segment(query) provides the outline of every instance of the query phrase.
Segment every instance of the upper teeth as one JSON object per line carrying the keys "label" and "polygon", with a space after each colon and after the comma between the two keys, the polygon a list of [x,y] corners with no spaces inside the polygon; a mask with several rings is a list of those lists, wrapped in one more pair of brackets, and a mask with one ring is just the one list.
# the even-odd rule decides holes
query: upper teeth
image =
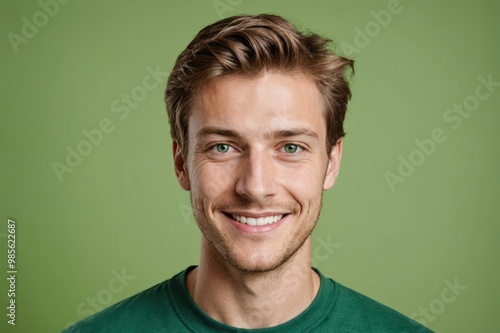
{"label": "upper teeth", "polygon": [[241,216],[232,214],[232,218],[237,221],[244,224],[255,225],[265,225],[277,222],[279,220],[283,217],[283,215],[279,215],[263,217],[256,218],[250,217]]}

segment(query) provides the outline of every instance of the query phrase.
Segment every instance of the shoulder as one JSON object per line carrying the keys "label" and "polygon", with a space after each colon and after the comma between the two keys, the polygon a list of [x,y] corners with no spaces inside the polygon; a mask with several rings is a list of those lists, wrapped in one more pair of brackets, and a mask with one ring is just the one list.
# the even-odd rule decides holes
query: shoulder
{"label": "shoulder", "polygon": [[334,284],[335,294],[335,306],[328,321],[335,323],[334,326],[340,328],[344,332],[361,332],[384,333],[388,332],[401,333],[431,333],[432,331],[400,313],[364,295],[328,278],[329,282]]}
{"label": "shoulder", "polygon": [[62,333],[80,333],[121,332],[154,332],[156,327],[168,327],[169,322],[175,320],[175,312],[173,309],[169,295],[169,286],[171,279],[162,282],[122,301],[113,305],[108,308],[89,317],[62,331]]}

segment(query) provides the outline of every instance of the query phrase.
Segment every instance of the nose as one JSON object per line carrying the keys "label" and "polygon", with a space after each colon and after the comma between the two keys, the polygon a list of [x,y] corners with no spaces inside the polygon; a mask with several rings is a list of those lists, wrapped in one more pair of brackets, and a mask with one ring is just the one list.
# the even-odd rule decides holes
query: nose
{"label": "nose", "polygon": [[271,155],[263,151],[253,151],[248,154],[247,157],[241,160],[240,171],[236,186],[236,192],[240,195],[254,201],[262,202],[277,194],[277,181],[275,171],[275,166]]}

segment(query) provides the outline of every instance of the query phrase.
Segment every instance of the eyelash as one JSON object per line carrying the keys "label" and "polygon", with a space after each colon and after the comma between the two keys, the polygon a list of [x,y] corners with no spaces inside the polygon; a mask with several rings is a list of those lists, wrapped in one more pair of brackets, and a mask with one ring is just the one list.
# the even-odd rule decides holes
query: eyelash
{"label": "eyelash", "polygon": [[209,147],[209,151],[213,151],[220,154],[225,154],[228,152],[224,153],[217,151],[217,147],[219,146],[223,146],[224,145],[229,147],[230,148],[235,150],[235,148],[231,145],[227,143],[219,143],[215,144]]}
{"label": "eyelash", "polygon": [[285,149],[286,146],[294,146],[298,148],[298,151],[294,153],[288,153],[284,151],[284,153],[291,155],[297,155],[304,151],[305,151],[305,147],[302,146],[302,145],[295,143],[287,143],[283,145],[282,146],[280,150],[280,151]]}
{"label": "eyelash", "polygon": [[[280,146],[280,147],[279,151],[284,153],[288,155],[297,155],[307,150],[303,145],[296,143],[289,142]],[[231,144],[225,143],[218,143],[209,147],[208,151],[214,152],[220,154],[226,154],[230,152],[221,152],[217,151],[217,147],[225,145],[229,147],[229,149],[237,150]],[[291,145],[298,147],[298,151],[294,153],[288,153],[284,151],[285,147]]]}

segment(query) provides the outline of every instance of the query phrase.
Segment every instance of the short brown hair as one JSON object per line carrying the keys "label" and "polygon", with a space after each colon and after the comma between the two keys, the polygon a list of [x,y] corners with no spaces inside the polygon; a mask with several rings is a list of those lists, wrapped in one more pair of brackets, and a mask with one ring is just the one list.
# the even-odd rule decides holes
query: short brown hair
{"label": "short brown hair", "polygon": [[193,96],[205,84],[220,77],[233,74],[255,77],[264,71],[285,72],[302,71],[314,79],[324,100],[327,135],[326,139],[328,154],[339,139],[345,135],[343,124],[348,102],[351,97],[351,92],[346,76],[346,68],[354,72],[354,61],[335,54],[327,48],[331,41],[312,33],[304,34],[300,32],[289,22],[280,16],[265,14],[252,16],[234,16],[221,20],[202,29],[178,57],[168,80],[165,97],[172,138],[178,142],[184,155],[187,153],[188,122]]}

